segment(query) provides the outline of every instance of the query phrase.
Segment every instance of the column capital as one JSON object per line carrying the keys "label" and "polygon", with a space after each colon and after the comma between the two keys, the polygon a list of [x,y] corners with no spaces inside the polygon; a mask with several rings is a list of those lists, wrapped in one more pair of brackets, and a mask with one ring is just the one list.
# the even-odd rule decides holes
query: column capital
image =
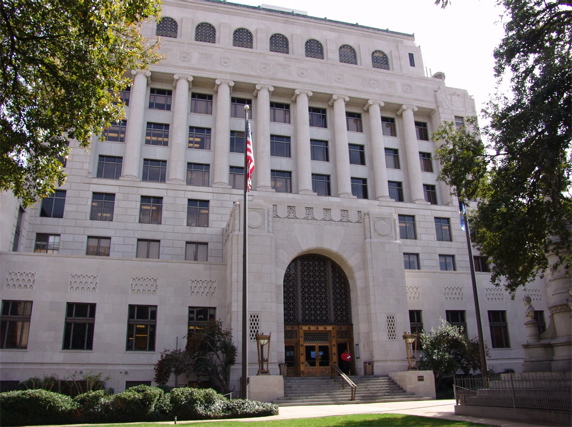
{"label": "column capital", "polygon": [[343,100],[344,104],[348,102],[350,97],[343,95],[334,94],[328,104],[331,106],[338,100]]}
{"label": "column capital", "polygon": [[257,96],[258,92],[262,90],[267,90],[268,92],[272,92],[274,91],[274,87],[269,85],[257,85],[255,86],[255,90],[253,93],[254,96]]}
{"label": "column capital", "polygon": [[216,81],[215,79],[215,84],[214,91],[216,92],[218,91],[218,87],[223,84],[227,84],[229,87],[231,91],[235,83],[231,80],[225,80],[217,79]]}
{"label": "column capital", "polygon": [[292,98],[292,101],[296,101],[297,97],[300,95],[305,94],[309,99],[313,94],[313,92],[307,90],[297,89],[296,89]]}
{"label": "column capital", "polygon": [[134,77],[140,74],[145,76],[147,80],[147,82],[148,86],[151,82],[151,72],[147,70],[131,70],[131,73],[133,76]]}
{"label": "column capital", "polygon": [[381,110],[381,108],[386,104],[382,101],[372,100],[371,99],[367,101],[363,108],[367,111],[370,107],[377,104]]}
{"label": "column capital", "polygon": [[189,86],[190,86],[193,80],[193,77],[191,76],[175,74],[173,77],[174,81],[173,82],[173,86],[176,86],[177,82],[182,79],[182,80],[186,80],[189,82]]}
{"label": "column capital", "polygon": [[409,105],[405,105],[405,103],[397,112],[398,115],[401,115],[405,110],[409,109],[413,111],[414,112],[415,112],[419,109],[415,106]]}

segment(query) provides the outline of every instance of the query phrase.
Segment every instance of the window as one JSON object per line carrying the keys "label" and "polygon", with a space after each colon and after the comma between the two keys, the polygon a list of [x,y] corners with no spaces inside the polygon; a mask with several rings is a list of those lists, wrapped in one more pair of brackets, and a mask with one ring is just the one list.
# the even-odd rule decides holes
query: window
{"label": "window", "polygon": [[187,185],[202,186],[209,186],[210,169],[210,165],[206,164],[187,163]]}
{"label": "window", "polygon": [[463,117],[457,116],[455,116],[454,119],[456,129],[458,130],[464,127],[465,126],[465,122]]}
{"label": "window", "polygon": [[330,187],[330,176],[328,175],[316,174],[312,174],[312,190],[320,196],[331,196]]}
{"label": "window", "polygon": [[271,122],[286,123],[290,123],[290,105],[288,104],[274,102],[270,102],[270,110]]}
{"label": "window", "polygon": [[490,268],[488,262],[488,258],[485,256],[473,256],[474,267],[476,272],[490,272]]}
{"label": "window", "polygon": [[544,315],[544,311],[535,310],[534,313],[534,319],[537,323],[537,326],[539,335],[545,332],[546,330],[546,324]]}
{"label": "window", "polygon": [[363,165],[365,165],[365,153],[364,146],[362,145],[353,144],[349,144],[349,156],[350,164]]}
{"label": "window", "polygon": [[377,50],[373,52],[371,56],[372,62],[373,69],[374,68],[389,70],[390,69],[388,56],[383,51]]}
{"label": "window", "polygon": [[127,342],[126,351],[155,351],[155,339],[157,319],[157,306],[137,305],[129,305],[128,314]]}
{"label": "window", "polygon": [[190,261],[199,261],[206,262],[208,259],[208,243],[196,242],[186,242],[185,251],[185,260]]}
{"label": "window", "polygon": [[146,145],[163,146],[168,146],[169,136],[169,124],[165,124],[155,123],[148,122],[146,126],[146,132],[145,143]]}
{"label": "window", "polygon": [[122,169],[122,157],[104,156],[100,155],[98,159],[98,163],[97,176],[99,178],[118,179],[121,177]]}
{"label": "window", "polygon": [[409,61],[411,67],[415,67],[415,58],[413,53],[409,53],[408,55]]}
{"label": "window", "polygon": [[509,336],[508,331],[508,324],[506,320],[506,311],[488,311],[489,324],[490,328],[491,338],[491,342],[492,348],[510,348]]}
{"label": "window", "polygon": [[271,187],[277,192],[292,193],[292,188],[291,183],[292,181],[291,172],[287,171],[283,171],[271,170]]}
{"label": "window", "polygon": [[[410,330],[410,334],[420,334],[423,330],[422,311],[420,310],[409,310]],[[417,340],[417,349],[420,349],[419,342]]]}
{"label": "window", "polygon": [[356,52],[354,48],[348,45],[342,45],[339,49],[339,61],[342,63],[354,64],[357,65],[357,56]]}
{"label": "window", "polygon": [[389,193],[390,198],[391,198],[395,201],[399,202],[403,202],[404,200],[402,182],[388,181]]}
{"label": "window", "polygon": [[463,334],[468,338],[467,326],[465,316],[465,310],[446,310],[446,320],[450,325],[455,326],[462,328]]}
{"label": "window", "polygon": [[233,36],[233,46],[237,47],[248,48],[253,49],[253,36],[251,32],[247,29],[243,28],[239,28],[234,31]]}
{"label": "window", "polygon": [[400,169],[399,153],[398,149],[386,148],[385,149],[385,154],[386,166],[387,168],[396,169]]}
{"label": "window", "polygon": [[244,190],[244,183],[245,185],[244,178],[245,180],[244,173],[244,167],[237,167],[231,166],[230,169],[230,184],[233,189],[237,189]]}
{"label": "window", "polygon": [[172,18],[168,17],[162,17],[158,22],[156,28],[156,35],[164,37],[177,38],[178,29],[178,25],[176,21]]}
{"label": "window", "polygon": [[121,121],[112,123],[109,127],[105,129],[102,135],[105,141],[112,142],[125,142],[125,137],[127,120],[122,120]]}
{"label": "window", "polygon": [[352,177],[351,179],[351,183],[352,193],[355,197],[362,199],[368,199],[367,179],[363,178],[356,178]]}
{"label": "window", "polygon": [[271,150],[271,156],[280,157],[291,157],[291,145],[289,136],[284,136],[272,135],[270,136]]}
{"label": "window", "polygon": [[346,112],[346,116],[347,128],[348,131],[361,132],[363,132],[362,121],[361,113],[358,113]]}
{"label": "window", "polygon": [[309,107],[309,122],[310,126],[315,127],[327,128],[327,113],[326,109],[322,108],[313,107]]}
{"label": "window", "polygon": [[32,306],[32,301],[2,300],[2,309],[0,319],[0,348],[5,349],[27,349],[29,334]]}
{"label": "window", "polygon": [[197,25],[195,29],[195,41],[210,43],[216,43],[216,30],[214,26],[209,23],[203,22]]}
{"label": "window", "polygon": [[206,324],[210,321],[216,321],[216,308],[212,307],[188,307],[188,334],[190,335],[194,334],[198,330],[204,328]]}
{"label": "window", "polygon": [[157,197],[141,196],[140,212],[139,217],[139,223],[150,224],[161,224],[162,220],[162,207],[163,197]]}
{"label": "window", "polygon": [[253,119],[252,108],[252,100],[248,99],[232,97],[231,100],[231,117],[238,118],[246,118],[244,106],[248,105],[250,108],[249,113],[249,117]]}
{"label": "window", "polygon": [[324,59],[324,51],[322,43],[314,39],[310,39],[305,42],[305,56],[311,58],[320,59]]}
{"label": "window", "polygon": [[451,236],[451,232],[450,219],[448,218],[434,218],[436,235],[437,241],[450,241],[452,240]]}
{"label": "window", "polygon": [[51,234],[37,233],[36,238],[34,250],[35,253],[50,253],[55,254],[59,253],[60,241],[60,234]]}
{"label": "window", "polygon": [[19,206],[17,220],[15,226],[14,237],[13,241],[12,250],[13,252],[17,252],[19,248],[20,244],[20,239],[22,236],[22,225],[24,218],[25,211],[22,206]]}
{"label": "window", "polygon": [[424,184],[423,187],[425,201],[430,203],[431,204],[436,205],[437,203],[437,199],[436,186],[434,185],[430,185]]}
{"label": "window", "polygon": [[127,87],[127,88],[120,90],[119,94],[120,100],[126,105],[124,106],[129,106],[130,100],[130,87]]}
{"label": "window", "polygon": [[172,90],[153,88],[150,89],[149,104],[149,109],[167,110],[171,110],[172,96]]}
{"label": "window", "polygon": [[416,239],[415,220],[415,216],[405,215],[399,215],[398,218],[399,222],[400,236],[401,239]]}
{"label": "window", "polygon": [[404,269],[418,270],[420,269],[419,254],[413,253],[405,253],[403,254],[404,264]]}
{"label": "window", "polygon": [[419,155],[421,170],[421,171],[426,172],[433,172],[433,170],[431,158],[431,153],[421,152],[420,151]]}
{"label": "window", "polygon": [[109,237],[102,237],[88,236],[87,239],[86,255],[91,256],[109,256],[110,252],[111,238]]}
{"label": "window", "polygon": [[454,271],[456,270],[455,259],[454,255],[439,255],[439,260],[440,270],[443,271]]}
{"label": "window", "polygon": [[166,178],[167,163],[166,161],[158,160],[144,159],[143,166],[143,176],[141,180],[151,182],[165,182]]}
{"label": "window", "polygon": [[310,140],[311,148],[311,160],[328,162],[329,158],[328,141],[316,140],[312,139]]}
{"label": "window", "polygon": [[396,131],[396,127],[395,118],[381,117],[382,125],[382,131],[384,136],[393,136],[393,137],[397,136]]}
{"label": "window", "polygon": [[191,93],[191,113],[204,114],[208,115],[212,115],[212,110],[213,96],[209,94]]}
{"label": "window", "polygon": [[90,217],[90,220],[105,221],[113,221],[115,194],[99,193],[93,193],[92,198]]}
{"label": "window", "polygon": [[157,240],[139,239],[137,241],[136,258],[155,259],[160,259],[160,241]]}
{"label": "window", "polygon": [[270,37],[269,46],[270,52],[274,52],[288,54],[289,52],[289,42],[286,36],[279,34],[274,34]]}
{"label": "window", "polygon": [[418,140],[429,140],[427,123],[415,121],[415,125],[416,135]]}
{"label": "window", "polygon": [[209,227],[209,201],[189,199],[188,201],[187,214],[187,226],[202,227]]}
{"label": "window", "polygon": [[245,137],[244,132],[238,131],[231,131],[230,134],[230,152],[239,153],[244,153],[245,151]]}
{"label": "window", "polygon": [[64,333],[63,350],[93,350],[93,345],[94,329],[96,310],[96,304],[88,303],[67,303],[65,326]]}
{"label": "window", "polygon": [[42,201],[40,213],[40,217],[63,218],[65,204],[66,194],[66,190],[57,190],[49,196],[42,199]]}
{"label": "window", "polygon": [[189,127],[188,142],[188,148],[196,149],[209,150],[211,149],[211,129],[207,128],[193,127]]}

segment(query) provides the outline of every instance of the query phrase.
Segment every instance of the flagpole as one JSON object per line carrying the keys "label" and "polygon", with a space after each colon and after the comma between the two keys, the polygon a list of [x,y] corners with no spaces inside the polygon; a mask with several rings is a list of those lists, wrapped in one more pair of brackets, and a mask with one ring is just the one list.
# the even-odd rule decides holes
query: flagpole
{"label": "flagpole", "polygon": [[247,278],[248,280],[247,261],[247,234],[248,229],[247,212],[247,195],[249,184],[248,144],[249,132],[249,106],[245,104],[245,145],[244,168],[243,214],[243,261],[242,316],[242,365],[241,388],[241,399],[248,399],[248,394],[247,390],[248,384],[248,349],[247,342],[248,338],[247,329],[248,318],[247,314],[248,308],[248,300],[247,295],[248,287]]}

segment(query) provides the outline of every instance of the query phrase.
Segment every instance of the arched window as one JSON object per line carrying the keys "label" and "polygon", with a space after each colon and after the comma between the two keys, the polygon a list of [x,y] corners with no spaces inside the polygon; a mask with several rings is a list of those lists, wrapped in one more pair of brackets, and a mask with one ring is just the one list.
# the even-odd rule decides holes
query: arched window
{"label": "arched window", "polygon": [[162,17],[158,22],[156,28],[156,35],[164,37],[177,38],[178,32],[178,25],[176,21],[172,18],[168,17]]}
{"label": "arched window", "polygon": [[277,33],[270,36],[270,51],[280,53],[289,54],[289,42],[286,36]]}
{"label": "arched window", "polygon": [[324,52],[322,43],[317,40],[313,39],[308,39],[305,44],[305,56],[311,58],[324,59]]}
{"label": "arched window", "polygon": [[376,50],[371,54],[372,60],[372,64],[373,68],[384,69],[388,70],[390,69],[388,56],[382,51],[380,50]]}
{"label": "arched window", "polygon": [[197,25],[195,31],[195,41],[205,42],[210,43],[216,43],[216,30],[214,26],[209,23],[203,22]]}
{"label": "arched window", "polygon": [[233,46],[238,47],[248,48],[253,49],[253,35],[248,29],[244,28],[239,28],[234,31],[233,36]]}
{"label": "arched window", "polygon": [[357,57],[355,49],[351,46],[347,45],[342,45],[339,49],[339,61],[343,63],[353,64],[357,65]]}

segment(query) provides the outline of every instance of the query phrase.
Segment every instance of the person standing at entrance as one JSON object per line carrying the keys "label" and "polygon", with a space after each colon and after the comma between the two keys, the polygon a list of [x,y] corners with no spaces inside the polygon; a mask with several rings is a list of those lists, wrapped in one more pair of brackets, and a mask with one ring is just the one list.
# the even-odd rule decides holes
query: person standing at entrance
{"label": "person standing at entrance", "polygon": [[347,349],[342,353],[341,357],[342,361],[342,369],[345,374],[349,375],[350,371],[351,363],[351,355],[348,349]]}

